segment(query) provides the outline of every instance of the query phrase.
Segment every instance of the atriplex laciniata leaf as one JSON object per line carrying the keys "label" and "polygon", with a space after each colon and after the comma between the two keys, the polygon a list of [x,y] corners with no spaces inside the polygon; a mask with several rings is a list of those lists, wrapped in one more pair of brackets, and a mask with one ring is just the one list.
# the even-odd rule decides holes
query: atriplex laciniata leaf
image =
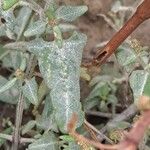
{"label": "atriplex laciniata leaf", "polygon": [[[16,86],[15,87],[16,83],[16,78],[13,78],[13,79],[9,81],[5,78],[2,76],[0,76],[0,91],[2,91],[2,93],[0,93],[0,101],[2,101],[6,103],[15,104],[16,104],[19,92]],[[11,81],[11,85],[10,83]],[[8,85],[9,83],[9,87]]]}
{"label": "atriplex laciniata leaf", "polygon": [[82,51],[84,46],[86,42],[86,36],[82,34],[75,32],[72,37],[68,39],[63,41],[63,44],[61,48],[58,47],[55,42],[48,42],[44,41],[41,39],[37,39],[30,42],[21,42],[7,45],[7,47],[11,48],[16,47],[21,47],[30,51],[34,53],[38,58],[40,70],[44,78],[47,85],[51,90],[51,96],[52,102],[55,112],[55,119],[59,128],[62,132],[67,132],[67,125],[71,117],[74,112],[77,113],[79,118],[78,127],[83,123],[84,117],[83,112],[81,108],[81,103],[79,102],[80,98],[80,90],[79,83],[80,71],[80,67],[82,55]]}
{"label": "atriplex laciniata leaf", "polygon": [[23,93],[24,95],[32,104],[37,105],[38,105],[38,91],[37,93],[38,89],[38,86],[35,80],[35,78],[30,79],[32,80],[26,80],[25,85],[23,87]]}
{"label": "atriplex laciniata leaf", "polygon": [[133,71],[130,77],[130,85],[132,89],[134,97],[134,101],[137,102],[137,101],[141,95],[150,96],[150,91],[149,93],[150,89],[150,77],[149,73],[144,70],[135,70],[137,71]]}
{"label": "atriplex laciniata leaf", "polygon": [[0,86],[0,93],[2,93],[14,86],[17,80],[17,78],[14,78],[12,79],[5,84]]}
{"label": "atriplex laciniata leaf", "polygon": [[71,22],[73,21],[82,15],[88,10],[87,6],[62,6],[58,8],[56,12],[56,17],[57,19],[61,19],[65,21]]}
{"label": "atriplex laciniata leaf", "polygon": [[35,22],[30,25],[28,29],[24,32],[24,36],[27,37],[34,36],[35,35],[39,35],[43,33],[45,31],[46,27],[46,22],[39,20]]}
{"label": "atriplex laciniata leaf", "polygon": [[54,135],[53,133],[46,133],[43,137],[37,140],[31,144],[29,145],[28,150],[43,150],[41,149],[46,150],[57,150],[58,148],[58,143],[57,139]]}

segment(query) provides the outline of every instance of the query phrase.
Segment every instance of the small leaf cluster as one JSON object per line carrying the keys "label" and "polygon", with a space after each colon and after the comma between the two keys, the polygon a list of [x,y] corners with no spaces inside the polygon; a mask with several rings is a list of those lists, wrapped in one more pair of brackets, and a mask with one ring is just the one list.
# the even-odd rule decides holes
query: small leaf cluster
{"label": "small leaf cluster", "polygon": [[[67,125],[70,118],[75,111],[78,114],[79,120],[77,127],[79,127],[83,124],[84,118],[84,113],[81,106],[80,99],[80,89],[79,85],[80,71],[80,67],[83,49],[86,43],[86,35],[76,31],[76,27],[69,23],[75,20],[87,11],[87,6],[69,6],[65,5],[59,6],[55,0],[45,1],[42,2],[42,6],[37,1],[15,0],[3,0],[0,4],[0,16],[1,20],[0,27],[0,37],[7,37],[8,42],[0,46],[0,58],[3,68],[10,70],[8,77],[0,75],[0,101],[11,104],[19,105],[18,101],[20,93],[23,97],[24,103],[23,107],[26,112],[32,107],[33,108],[32,113],[35,119],[29,121],[22,127],[21,134],[29,134],[33,131],[32,138],[35,138],[34,142],[28,146],[28,150],[49,149],[60,149],[66,142],[65,137],[60,139],[56,133],[67,133]],[[73,149],[70,147],[80,147],[72,140],[68,140],[66,149]],[[68,32],[69,38],[64,37],[64,33]],[[12,124],[11,129],[14,128]]]}

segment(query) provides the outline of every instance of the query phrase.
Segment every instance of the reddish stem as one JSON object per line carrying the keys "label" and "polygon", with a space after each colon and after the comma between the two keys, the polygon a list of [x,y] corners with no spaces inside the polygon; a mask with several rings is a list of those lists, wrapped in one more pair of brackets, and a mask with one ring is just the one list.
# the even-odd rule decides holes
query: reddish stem
{"label": "reddish stem", "polygon": [[107,44],[102,51],[98,52],[93,61],[93,65],[100,65],[105,62],[108,57],[110,57],[121,44],[137,27],[143,22],[147,19],[150,18],[150,0],[144,0],[142,4],[139,6],[134,14],[127,22],[113,37]]}
{"label": "reddish stem", "polygon": [[139,144],[145,133],[146,129],[148,129],[148,128],[150,124],[150,110],[145,110],[142,115],[139,119],[133,126],[133,127],[125,137],[123,141],[122,141],[118,144],[112,145],[104,144],[88,139],[81,135],[76,132],[75,127],[78,120],[77,115],[74,113],[71,119],[68,124],[68,131],[71,136],[74,137],[77,142],[82,145],[92,145],[97,148],[107,150],[136,150]]}
{"label": "reddish stem", "polygon": [[150,110],[144,112],[143,113],[140,119],[136,122],[131,130],[124,140],[119,144],[119,149],[122,150],[120,149],[125,150],[136,150],[137,147],[143,137],[146,130],[150,124]]}

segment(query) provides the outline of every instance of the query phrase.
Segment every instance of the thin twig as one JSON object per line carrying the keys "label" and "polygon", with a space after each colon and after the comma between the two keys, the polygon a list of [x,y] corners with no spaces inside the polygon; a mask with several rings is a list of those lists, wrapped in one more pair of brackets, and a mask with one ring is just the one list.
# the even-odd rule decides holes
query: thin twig
{"label": "thin twig", "polygon": [[114,23],[113,23],[111,19],[106,16],[107,15],[100,13],[102,14],[98,14],[97,16],[102,17],[107,24],[113,29],[116,31],[118,31],[118,29]]}
{"label": "thin twig", "polygon": [[15,127],[14,131],[13,138],[12,150],[18,150],[19,140],[20,142],[19,138],[20,140],[20,128],[22,120],[24,106],[23,103],[24,105],[24,100],[22,92],[20,92],[18,103],[16,111],[16,116]]}
{"label": "thin twig", "polygon": [[99,141],[95,132],[85,123],[84,122],[84,127],[90,135],[93,140],[97,142],[99,142]]}
{"label": "thin twig", "polygon": [[129,11],[134,12],[136,10],[132,7],[122,6],[120,6],[116,12],[123,11]]}
{"label": "thin twig", "polygon": [[[4,134],[0,133],[0,138],[5,139],[11,142],[13,141],[13,136],[12,135]],[[20,137],[20,143],[31,143],[35,141],[35,139],[31,138],[24,138]]]}
{"label": "thin twig", "polygon": [[87,121],[86,120],[84,121],[85,125],[86,125],[91,129],[97,133],[97,134],[102,136],[108,143],[113,144],[113,141],[106,136],[97,129],[91,124]]}
{"label": "thin twig", "polygon": [[97,111],[86,111],[86,114],[96,116],[107,118],[112,118],[112,114],[110,113],[105,113]]}
{"label": "thin twig", "polygon": [[[20,128],[22,120],[24,106],[24,102],[22,92],[21,90],[20,95],[17,107],[16,114],[15,128],[13,140],[14,142],[12,145],[12,150],[18,150],[18,147],[20,140],[19,141],[20,135]],[[36,59],[34,55],[31,55],[28,65],[27,69],[26,70],[26,77],[31,78],[33,73],[34,68],[36,65]]]}
{"label": "thin twig", "polygon": [[[106,132],[107,128],[110,126],[115,126],[116,122],[118,122],[126,120],[134,116],[138,111],[137,107],[133,104],[132,103],[129,107],[120,114],[118,115],[113,119],[108,122],[100,131],[102,133]],[[98,135],[98,137],[101,141],[102,140],[105,138],[101,137],[101,135]]]}

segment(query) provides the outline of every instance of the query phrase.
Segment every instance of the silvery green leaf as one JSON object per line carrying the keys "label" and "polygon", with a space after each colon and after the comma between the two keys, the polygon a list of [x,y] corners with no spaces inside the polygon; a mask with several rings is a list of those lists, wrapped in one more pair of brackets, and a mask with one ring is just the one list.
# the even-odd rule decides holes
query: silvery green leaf
{"label": "silvery green leaf", "polygon": [[42,32],[43,34],[46,28],[46,25],[47,23],[41,20],[39,20],[33,23],[33,24],[29,26],[27,30],[24,32],[24,36],[27,37],[38,35],[42,34]]}
{"label": "silvery green leaf", "polygon": [[139,56],[146,65],[149,63],[149,52],[145,51],[142,51],[139,55],[141,56]]}
{"label": "silvery green leaf", "polygon": [[38,86],[35,80],[35,78],[30,79],[32,80],[26,80],[25,85],[23,87],[23,93],[24,95],[32,104],[37,105],[38,105],[38,98],[37,94]]}
{"label": "silvery green leaf", "polygon": [[4,85],[0,85],[0,94],[4,92],[14,86],[17,80],[17,78],[14,78],[12,79],[5,84]]}
{"label": "silvery green leaf", "polygon": [[55,9],[57,9],[58,5],[57,6],[56,0],[46,0],[45,3],[46,1],[45,8],[43,9],[47,10],[51,4],[54,8]]}
{"label": "silvery green leaf", "polygon": [[48,94],[45,99],[44,109],[43,110],[42,114],[42,118],[48,118],[53,112],[53,108],[51,99],[50,94]]}
{"label": "silvery green leaf", "polygon": [[9,43],[4,46],[4,48],[9,49],[21,51],[26,51],[26,49],[27,45],[26,47],[27,42],[15,42],[13,43]]}
{"label": "silvery green leaf", "polygon": [[114,3],[112,8],[111,11],[114,11],[112,12],[116,13],[121,9],[119,9],[121,5],[121,2],[119,1],[115,1],[115,3]]}
{"label": "silvery green leaf", "polygon": [[37,127],[46,131],[51,130],[57,132],[58,132],[57,123],[56,125],[55,118],[54,110],[53,108],[51,99],[49,94],[48,94],[45,100],[44,108],[42,114],[39,118],[36,119],[36,123]]}
{"label": "silvery green leaf", "polygon": [[77,29],[78,28],[74,25],[62,23],[58,25],[61,31],[64,32],[72,31]]}
{"label": "silvery green leaf", "polygon": [[137,57],[134,51],[132,51],[134,50],[129,48],[123,47],[121,47],[121,49],[120,47],[116,53],[116,57],[120,65],[122,65],[129,74],[133,69],[134,69]]}
{"label": "silvery green leaf", "polygon": [[57,45],[58,45],[61,49],[63,40],[62,37],[62,33],[59,27],[60,26],[54,26],[53,29],[55,40]]}
{"label": "silvery green leaf", "polygon": [[28,146],[28,150],[57,150],[58,148],[58,144],[59,144],[57,139],[54,134],[49,132],[50,133],[47,133],[44,135],[39,139],[34,142]]}
{"label": "silvery green leaf", "polygon": [[16,38],[14,31],[12,31],[12,30],[8,28],[4,31],[6,32],[6,36],[10,39],[15,40]]}
{"label": "silvery green leaf", "polygon": [[78,114],[79,120],[78,126],[80,126],[83,122],[83,113],[81,110],[81,105],[79,101],[80,97],[79,81],[80,71],[80,66],[82,54],[82,50],[85,44],[86,38],[81,34],[82,35],[78,34],[75,35],[69,39],[63,42],[63,44],[62,48],[58,48],[53,41],[51,44],[50,43],[51,47],[48,52],[43,52],[43,56],[41,55],[40,54],[39,62],[40,70],[49,88],[51,88],[51,97],[53,106],[55,110],[55,118],[57,123],[59,127],[62,132],[66,132],[67,130],[67,125],[73,113],[75,112]]}
{"label": "silvery green leaf", "polygon": [[37,128],[41,129],[45,131],[49,131],[49,130],[57,132],[59,132],[58,129],[57,124],[55,120],[55,113],[50,114],[48,117],[40,117],[36,119],[36,124]]}
{"label": "silvery green leaf", "polygon": [[1,9],[0,13],[1,17],[5,19],[5,31],[7,36],[11,39],[15,39],[15,32],[14,32],[17,27],[16,20],[16,19],[14,15],[13,11],[10,10],[6,11],[2,11]]}
{"label": "silvery green leaf", "polygon": [[149,73],[143,70],[136,70],[135,72],[134,70],[130,77],[130,85],[132,89],[134,97],[135,103],[141,95],[145,95],[150,96],[149,92],[150,88],[150,78]]}
{"label": "silvery green leaf", "polygon": [[6,68],[10,67],[14,68],[10,57],[10,54],[9,54],[2,59],[3,63],[3,65],[2,63],[3,67],[7,67]]}
{"label": "silvery green leaf", "polygon": [[[12,104],[16,104],[18,97],[19,93],[18,89],[14,86],[8,90],[3,92],[3,93],[0,94],[0,101],[2,101],[6,103]],[[8,83],[8,80],[5,78],[1,76],[0,77],[0,85],[4,85]]]}
{"label": "silvery green leaf", "polygon": [[47,25],[46,28],[45,32],[48,34],[53,34],[53,28],[49,25]]}
{"label": "silvery green leaf", "polygon": [[95,98],[89,99],[88,98],[84,100],[83,105],[84,111],[87,111],[94,107],[99,105],[100,102],[98,98]]}
{"label": "silvery green leaf", "polygon": [[36,125],[36,121],[32,120],[30,121],[23,127],[22,131],[22,135],[26,134],[28,132]]}
{"label": "silvery green leaf", "polygon": [[[77,29],[78,28],[74,25],[69,24],[65,23],[60,23],[58,26],[63,34],[63,32],[66,32],[73,31]],[[47,26],[46,29],[46,33],[52,34],[53,32],[52,27],[51,26]]]}
{"label": "silvery green leaf", "polygon": [[45,82],[43,80],[40,85],[39,84],[38,95],[39,101],[42,101],[43,97],[48,93],[48,87],[47,87]]}
{"label": "silvery green leaf", "polygon": [[9,49],[21,51],[25,51],[27,50],[33,53],[37,56],[40,56],[41,52],[43,52],[43,49],[48,49],[50,48],[50,44],[52,43],[44,41],[42,38],[36,38],[35,40],[28,42],[19,42],[9,43],[4,46],[4,48]]}
{"label": "silvery green leaf", "polygon": [[8,51],[4,48],[3,49],[3,45],[1,43],[0,46],[0,59],[1,61],[4,57],[5,55],[5,58],[7,53],[8,55]]}
{"label": "silvery green leaf", "polygon": [[134,62],[135,62],[136,58],[136,56],[133,50],[125,47],[121,48],[120,47],[116,53],[116,56],[118,61],[122,66],[126,66]]}
{"label": "silvery green leaf", "polygon": [[66,142],[74,142],[75,140],[72,136],[68,135],[63,135],[58,137],[60,138],[60,139]]}
{"label": "silvery green leaf", "polygon": [[20,39],[21,36],[23,32],[24,31],[27,24],[29,20],[32,13],[32,10],[28,7],[22,7],[18,14],[18,15],[16,19],[17,25],[18,23],[18,28],[16,28],[17,40]]}
{"label": "silvery green leaf", "polygon": [[60,6],[56,12],[56,18],[58,19],[62,19],[62,20],[70,22],[73,21],[82,15],[88,10],[87,6]]}
{"label": "silvery green leaf", "polygon": [[79,120],[78,124],[78,128],[83,123],[84,117],[83,112],[81,108],[81,103],[79,102],[80,98],[80,88],[79,83],[80,71],[80,67],[82,56],[82,54],[83,48],[86,42],[86,36],[82,34],[75,32],[69,39],[65,40],[63,40],[63,44],[61,48],[58,47],[55,42],[47,42],[41,39],[37,39],[30,42],[17,43],[15,44],[14,45],[23,47],[24,48],[31,52],[32,52],[37,56],[41,73],[47,85],[51,90],[51,97],[53,106],[55,110],[55,119],[57,123],[57,124],[62,132],[67,132],[67,125],[73,113],[76,112],[78,115]]}
{"label": "silvery green leaf", "polygon": [[24,59],[20,52],[14,51],[12,52],[10,52],[7,56],[2,59],[3,63],[3,66],[8,67],[15,68],[13,69],[18,69],[20,67],[22,59]]}
{"label": "silvery green leaf", "polygon": [[11,62],[13,66],[11,66],[15,69],[18,69],[20,67],[22,59],[24,59],[23,56],[23,54],[22,56],[20,52],[11,52],[10,54]]}
{"label": "silvery green leaf", "polygon": [[24,71],[27,65],[27,59],[24,55],[24,57],[22,57],[21,63],[19,69],[23,71]]}
{"label": "silvery green leaf", "polygon": [[2,36],[6,36],[5,27],[6,26],[2,25],[0,27],[0,38]]}
{"label": "silvery green leaf", "polygon": [[[12,128],[10,127],[8,128],[3,131],[2,130],[2,134],[11,134],[12,132]],[[2,138],[0,138],[0,149],[1,147],[6,141],[6,139]]]}

